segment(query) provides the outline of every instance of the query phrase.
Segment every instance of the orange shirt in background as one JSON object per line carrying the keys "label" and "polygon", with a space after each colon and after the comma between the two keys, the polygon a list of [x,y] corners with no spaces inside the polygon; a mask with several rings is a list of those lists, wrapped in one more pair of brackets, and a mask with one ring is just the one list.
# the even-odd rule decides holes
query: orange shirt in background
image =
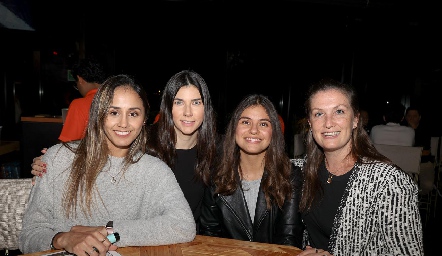
{"label": "orange shirt in background", "polygon": [[82,139],[84,135],[87,125],[89,116],[89,112],[93,98],[96,93],[98,89],[93,89],[88,92],[84,97],[73,100],[69,106],[67,115],[60,135],[58,139],[64,142]]}

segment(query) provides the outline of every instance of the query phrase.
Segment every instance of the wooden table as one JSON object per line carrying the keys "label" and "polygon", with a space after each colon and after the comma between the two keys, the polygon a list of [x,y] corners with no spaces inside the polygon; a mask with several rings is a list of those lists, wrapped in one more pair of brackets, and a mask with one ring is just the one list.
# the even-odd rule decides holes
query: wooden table
{"label": "wooden table", "polygon": [[[298,255],[302,250],[292,246],[252,242],[230,239],[205,236],[197,235],[195,239],[191,242],[178,244],[159,246],[124,247],[119,248],[117,252],[123,256],[196,256],[200,255],[235,256],[271,256]],[[42,252],[29,254],[24,254],[27,256],[39,256],[56,251],[46,251]]]}
{"label": "wooden table", "polygon": [[20,149],[20,142],[18,141],[0,141],[0,155],[2,155],[15,151],[19,151]]}

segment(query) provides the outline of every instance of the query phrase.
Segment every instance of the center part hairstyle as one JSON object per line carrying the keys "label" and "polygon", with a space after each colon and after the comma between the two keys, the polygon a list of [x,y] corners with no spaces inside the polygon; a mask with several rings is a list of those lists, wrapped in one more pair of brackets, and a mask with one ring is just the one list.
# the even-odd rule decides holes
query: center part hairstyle
{"label": "center part hairstyle", "polygon": [[189,70],[184,70],[177,73],[170,78],[163,91],[162,96],[159,113],[159,120],[151,126],[147,150],[149,154],[156,156],[163,160],[170,168],[174,168],[176,156],[176,146],[177,136],[173,119],[172,111],[173,105],[176,95],[181,88],[187,86],[193,86],[197,88],[201,96],[204,107],[204,119],[197,131],[197,163],[195,167],[195,175],[197,179],[201,179],[207,185],[209,181],[209,175],[211,164],[216,152],[216,122],[215,113],[212,104],[208,87],[204,79],[196,72]]}
{"label": "center part hairstyle", "polygon": [[[147,118],[150,108],[146,93],[143,88],[139,85],[130,77],[126,75],[117,75],[108,78],[100,87],[95,95],[90,109],[88,125],[83,139],[74,144],[62,143],[76,154],[72,164],[71,169],[70,176],[67,182],[63,203],[68,218],[73,212],[74,216],[78,206],[80,206],[82,211],[90,215],[96,179],[108,160],[109,152],[104,126],[108,114],[108,110],[113,101],[115,91],[118,87],[122,87],[128,90],[132,90],[136,92],[142,100],[145,111],[145,122]],[[146,127],[143,126],[140,133],[131,144],[128,153],[124,159],[123,173],[126,171],[129,165],[138,161],[145,152],[147,140],[147,134]]]}
{"label": "center part hairstyle", "polygon": [[[304,179],[303,192],[301,197],[300,208],[302,212],[309,210],[315,200],[319,200],[323,193],[323,189],[318,177],[318,171],[324,158],[324,154],[323,150],[315,141],[311,132],[306,132],[306,162],[303,168]],[[373,160],[377,160],[385,162],[390,162],[386,157],[382,155],[376,150],[364,128],[362,122],[359,121],[356,128],[353,130],[350,142],[351,146],[349,156],[355,159],[360,164],[370,164]],[[357,93],[353,87],[344,83],[341,83],[332,79],[323,79],[309,87],[306,97],[305,106],[306,116],[309,120],[311,116],[311,100],[316,93],[323,91],[336,90],[345,95],[356,118],[360,116],[359,109],[359,101]]]}
{"label": "center part hairstyle", "polygon": [[264,173],[261,183],[265,196],[268,208],[275,203],[281,208],[285,199],[291,196],[292,188],[290,173],[291,173],[291,167],[290,160],[285,151],[285,142],[277,112],[272,102],[265,96],[257,94],[253,94],[248,96],[241,101],[234,111],[228,124],[223,143],[223,148],[221,158],[217,160],[218,164],[213,176],[213,182],[216,187],[216,193],[227,195],[231,194],[240,187],[240,176],[239,172],[240,156],[240,149],[236,142],[235,134],[239,121],[244,110],[249,107],[256,106],[262,106],[269,116],[272,127],[272,136],[271,141],[265,153],[264,162]]}

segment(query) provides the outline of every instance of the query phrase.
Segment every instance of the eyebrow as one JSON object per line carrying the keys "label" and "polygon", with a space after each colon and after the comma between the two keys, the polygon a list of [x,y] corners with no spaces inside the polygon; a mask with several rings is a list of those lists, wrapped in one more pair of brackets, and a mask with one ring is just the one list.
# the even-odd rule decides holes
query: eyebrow
{"label": "eyebrow", "polygon": [[[191,101],[195,101],[202,100],[202,98],[197,98],[195,99],[191,99]],[[184,99],[178,98],[174,98],[174,100],[177,100],[184,101]]]}
{"label": "eyebrow", "polygon": [[[139,107],[132,107],[128,109],[131,110],[140,110],[141,112],[141,108]],[[109,106],[109,108],[120,109],[121,109],[121,107],[111,106]]]}
{"label": "eyebrow", "polygon": [[[252,120],[252,118],[244,116],[242,116],[239,118],[240,120],[243,119]],[[267,118],[261,118],[263,119],[258,119],[258,121],[266,121],[271,122],[271,120]]]}

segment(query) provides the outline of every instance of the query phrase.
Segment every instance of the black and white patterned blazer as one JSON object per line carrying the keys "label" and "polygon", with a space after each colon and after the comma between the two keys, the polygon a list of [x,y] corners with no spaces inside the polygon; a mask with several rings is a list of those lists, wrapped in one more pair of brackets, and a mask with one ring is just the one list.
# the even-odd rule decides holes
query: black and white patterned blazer
{"label": "black and white patterned blazer", "polygon": [[[356,163],[354,171],[351,175],[334,220],[333,228],[329,243],[332,255],[423,255],[423,241],[422,226],[418,203],[418,187],[411,177],[396,166],[378,161],[370,162],[363,160],[364,163]],[[306,159],[291,159],[293,163],[302,168]]]}

